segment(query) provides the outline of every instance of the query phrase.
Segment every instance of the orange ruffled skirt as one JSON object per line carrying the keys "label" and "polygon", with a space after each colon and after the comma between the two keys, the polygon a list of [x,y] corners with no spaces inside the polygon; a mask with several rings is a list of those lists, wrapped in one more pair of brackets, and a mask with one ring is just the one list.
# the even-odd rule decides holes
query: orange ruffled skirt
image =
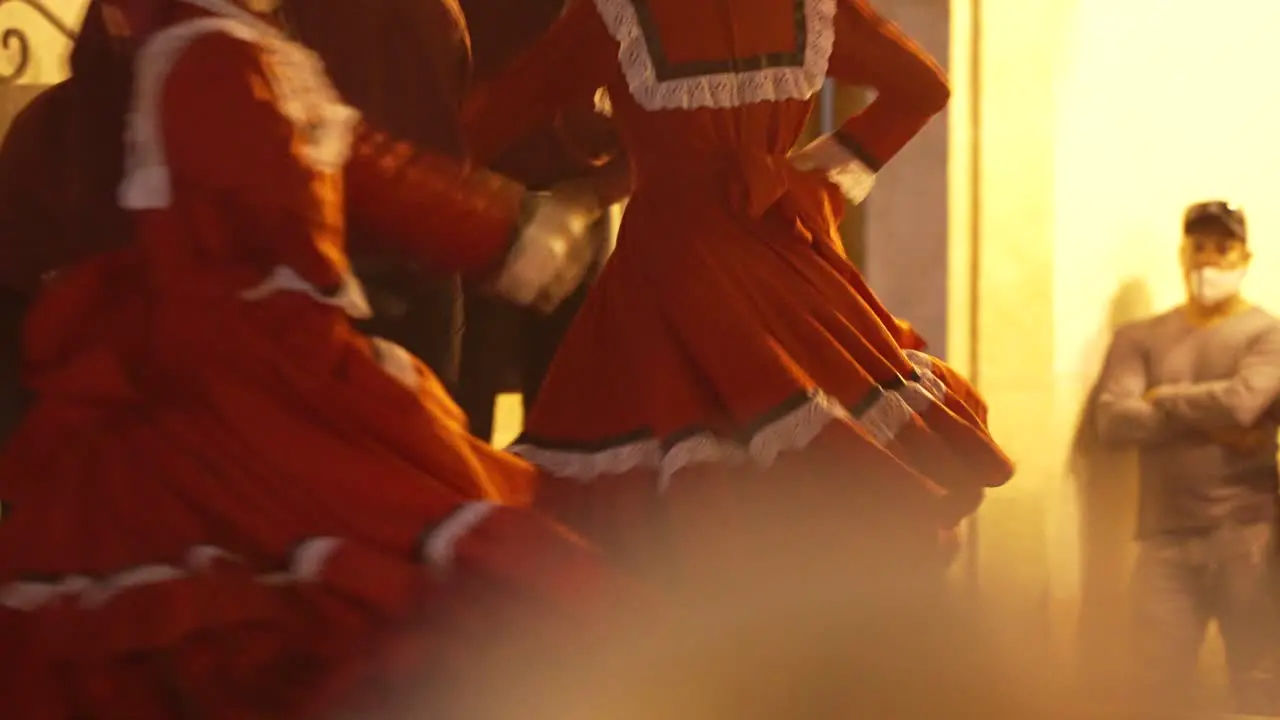
{"label": "orange ruffled skirt", "polygon": [[728,544],[791,517],[793,527],[821,514],[870,541],[919,542],[930,549],[980,504],[985,489],[1006,483],[1014,467],[986,430],[986,407],[972,386],[941,361],[922,352],[923,343],[883,307],[856,270],[828,238],[807,233],[782,212],[755,219],[725,213],[717,204],[665,194],[632,198],[615,252],[563,344],[515,451],[548,473],[537,502],[565,523],[624,558],[673,561],[701,551],[717,533]]}
{"label": "orange ruffled skirt", "polygon": [[535,470],[470,439],[458,410],[426,369],[393,346],[361,337],[335,311],[300,296],[280,295],[259,303],[148,296],[139,261],[124,251],[72,270],[47,291],[32,315],[27,340],[30,379],[41,398],[0,457],[0,715],[16,718],[272,718],[314,717],[351,692],[384,641],[406,627],[429,626],[418,657],[441,666],[465,662],[467,643],[448,634],[452,626],[484,624],[496,607],[511,618],[588,612],[622,584],[578,538],[516,504],[527,501]]}

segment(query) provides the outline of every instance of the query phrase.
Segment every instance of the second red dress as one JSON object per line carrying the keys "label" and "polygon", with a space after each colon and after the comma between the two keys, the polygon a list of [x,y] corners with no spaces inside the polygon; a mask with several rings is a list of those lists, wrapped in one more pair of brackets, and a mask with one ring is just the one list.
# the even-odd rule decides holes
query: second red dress
{"label": "second red dress", "polygon": [[[515,450],[553,475],[540,492],[540,503],[576,528],[632,558],[670,551],[675,558],[703,549],[714,534],[730,544],[783,517],[790,503],[793,517],[827,510],[851,529],[896,524],[907,538],[951,528],[978,505],[985,489],[1009,479],[1013,466],[985,429],[985,407],[971,386],[941,362],[923,353],[920,339],[888,313],[841,251],[836,223],[846,196],[857,202],[867,195],[876,173],[947,103],[948,87],[936,63],[862,0],[575,0],[548,36],[469,102],[469,140],[482,163],[562,104],[606,89],[632,164],[634,187],[613,255],[562,346]],[[791,154],[826,78],[874,88],[877,99],[833,134]],[[748,505],[776,507],[774,514],[747,511]],[[904,255],[902,263],[944,262]]]}

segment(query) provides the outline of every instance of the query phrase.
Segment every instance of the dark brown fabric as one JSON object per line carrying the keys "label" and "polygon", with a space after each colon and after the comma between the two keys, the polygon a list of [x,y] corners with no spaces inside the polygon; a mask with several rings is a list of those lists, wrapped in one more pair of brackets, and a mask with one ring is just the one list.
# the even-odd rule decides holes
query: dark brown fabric
{"label": "dark brown fabric", "polygon": [[[485,440],[492,436],[495,397],[499,392],[522,391],[526,407],[531,404],[563,336],[586,295],[587,286],[583,286],[549,316],[472,293],[466,299],[466,328],[462,349],[463,365],[458,399],[471,420],[472,431]],[[556,120],[532,133],[492,163],[491,167],[536,189],[545,189],[561,181],[591,175],[618,155],[621,146],[610,119],[595,112],[594,103],[584,101],[560,113]],[[460,0],[471,36],[476,84],[485,82],[509,64],[549,28],[561,14],[564,0],[523,0],[517,4],[500,0]],[[600,193],[610,203],[626,195],[626,171],[620,172],[601,173],[600,177],[610,185]]]}
{"label": "dark brown fabric", "polygon": [[89,7],[70,59],[71,77],[39,94],[14,117],[0,147],[0,438],[7,437],[23,416],[29,397],[22,381],[22,334],[27,311],[45,275],[128,241],[131,221],[115,200],[122,167],[124,119],[131,79],[129,60],[115,54],[95,0]]}
{"label": "dark brown fabric", "polygon": [[[286,25],[296,38],[320,54],[338,90],[374,125],[421,148],[460,158],[466,155],[459,120],[459,106],[469,80],[470,46],[461,12],[453,0],[286,0],[282,13]],[[354,231],[349,241],[356,270],[366,285],[376,317],[361,326],[366,332],[396,341],[421,358],[451,388],[457,380],[462,324],[461,291],[457,277],[438,275],[377,251],[379,240]]]}
{"label": "dark brown fabric", "polygon": [[[568,178],[580,176],[603,164],[619,152],[620,144],[609,119],[595,112],[594,102],[587,99],[561,112],[554,122],[533,132],[490,164],[494,169],[518,179],[532,187],[541,189]],[[561,14],[565,0],[526,0],[517,4],[497,0],[459,0],[466,14],[474,52],[475,83],[484,83],[513,61],[550,27]]]}
{"label": "dark brown fabric", "polygon": [[129,219],[116,203],[116,193],[122,166],[124,117],[131,80],[128,61],[114,55],[95,2],[90,8],[71,58],[72,76],[40,94],[15,117],[0,149],[0,283],[19,291],[30,292],[37,288],[43,275],[128,239]]}
{"label": "dark brown fabric", "polygon": [[517,3],[506,0],[458,0],[465,14],[473,48],[475,81],[484,82],[496,74],[515,58],[540,35],[548,29],[560,15],[565,0],[521,0]]}
{"label": "dark brown fabric", "polygon": [[360,109],[370,124],[422,148],[461,158],[465,153],[457,114],[469,79],[470,51],[466,28],[455,0],[288,0],[284,7],[285,22],[296,38],[320,54],[336,87],[348,101]]}

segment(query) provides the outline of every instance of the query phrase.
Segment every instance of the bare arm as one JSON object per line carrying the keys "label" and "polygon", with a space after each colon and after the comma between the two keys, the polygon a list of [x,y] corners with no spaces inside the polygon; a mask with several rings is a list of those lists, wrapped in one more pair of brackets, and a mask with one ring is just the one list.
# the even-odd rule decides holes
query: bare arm
{"label": "bare arm", "polygon": [[1234,376],[1228,379],[1183,385],[1165,386],[1156,389],[1151,400],[1158,410],[1176,420],[1206,430],[1218,430],[1248,428],[1255,425],[1280,395],[1280,323],[1277,323],[1254,342],[1247,352]]}
{"label": "bare arm", "polygon": [[1128,445],[1152,445],[1167,442],[1185,434],[1187,428],[1161,411],[1144,397],[1149,387],[1149,379],[1142,346],[1132,328],[1121,328],[1114,336],[1099,382],[1098,398],[1095,410],[1098,432],[1103,440],[1110,443]]}

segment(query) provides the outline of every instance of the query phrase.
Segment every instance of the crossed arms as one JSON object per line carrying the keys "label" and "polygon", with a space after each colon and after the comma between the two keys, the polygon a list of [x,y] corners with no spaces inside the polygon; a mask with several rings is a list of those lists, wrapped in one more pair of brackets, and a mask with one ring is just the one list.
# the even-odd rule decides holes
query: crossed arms
{"label": "crossed arms", "polygon": [[1235,374],[1230,378],[1196,383],[1156,386],[1151,384],[1145,350],[1135,326],[1121,328],[1113,339],[1099,384],[1096,420],[1099,434],[1106,441],[1119,444],[1153,445],[1196,435],[1219,436],[1253,428],[1280,394],[1280,324],[1255,340],[1247,350]]}

